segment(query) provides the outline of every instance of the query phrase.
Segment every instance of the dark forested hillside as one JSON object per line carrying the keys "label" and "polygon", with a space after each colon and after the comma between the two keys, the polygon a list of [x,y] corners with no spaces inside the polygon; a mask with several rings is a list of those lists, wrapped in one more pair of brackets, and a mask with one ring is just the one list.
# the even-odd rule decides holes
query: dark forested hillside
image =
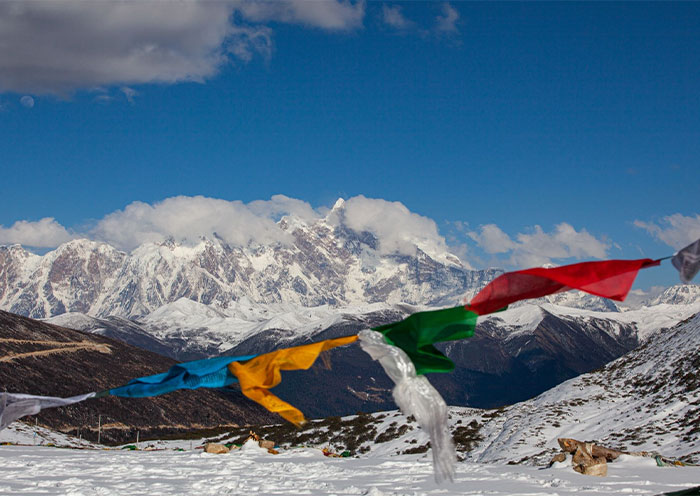
{"label": "dark forested hillside", "polygon": [[[106,389],[120,385],[135,377],[163,372],[174,364],[174,360],[102,336],[80,332],[0,311],[0,387],[4,391],[42,395],[68,396]],[[37,416],[40,424],[65,432],[77,433],[80,428],[83,437],[96,439],[98,416],[102,416],[102,441],[118,443],[134,439],[136,431],[140,431],[141,438],[179,433],[194,429],[214,428],[223,425],[261,424],[279,419],[231,388],[232,390],[217,390],[180,391],[154,398],[126,399],[111,397],[89,400],[72,406],[45,410]]]}

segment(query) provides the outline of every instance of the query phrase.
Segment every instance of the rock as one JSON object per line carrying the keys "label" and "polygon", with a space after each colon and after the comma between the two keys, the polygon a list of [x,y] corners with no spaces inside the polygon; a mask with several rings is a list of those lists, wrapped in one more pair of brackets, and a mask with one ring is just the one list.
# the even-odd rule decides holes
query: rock
{"label": "rock", "polygon": [[604,457],[608,461],[613,461],[623,454],[629,454],[629,453],[622,451],[607,448],[589,443],[583,443],[583,442],[568,438],[559,438],[558,441],[562,451],[574,454],[580,447],[589,446],[589,448],[584,448],[592,457]]}
{"label": "rock", "polygon": [[561,463],[565,461],[567,457],[566,453],[559,453],[554,456],[551,460],[549,464],[550,468],[555,463]]}
{"label": "rock", "polygon": [[585,475],[600,476],[607,476],[607,462],[605,457],[593,457],[591,454],[592,444],[586,443],[578,447],[572,459],[572,466],[575,471]]}
{"label": "rock", "polygon": [[207,443],[205,446],[205,452],[209,453],[218,454],[222,454],[229,453],[229,448],[222,444],[216,443]]}
{"label": "rock", "polygon": [[590,466],[584,467],[582,474],[586,475],[603,477],[607,476],[607,462],[602,458],[597,458],[598,462],[595,464]]}
{"label": "rock", "polygon": [[264,440],[259,440],[259,446],[262,448],[269,449],[267,450],[274,449],[275,445],[275,443],[274,441]]}

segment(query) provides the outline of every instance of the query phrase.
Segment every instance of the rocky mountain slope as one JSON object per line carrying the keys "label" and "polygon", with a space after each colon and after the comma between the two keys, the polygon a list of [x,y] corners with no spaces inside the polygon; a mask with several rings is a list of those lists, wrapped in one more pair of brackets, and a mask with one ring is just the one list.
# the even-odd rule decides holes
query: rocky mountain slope
{"label": "rocky mountain slope", "polygon": [[[474,337],[456,342],[445,343],[439,346],[457,365],[451,374],[432,374],[430,379],[450,405],[493,407],[528,399],[568,379],[600,367],[638,346],[640,342],[638,322],[655,312],[657,329],[674,326],[680,319],[700,311],[700,303],[693,306],[668,308],[665,320],[662,312],[642,311],[625,315],[626,321],[612,319],[609,312],[592,312],[551,305],[518,307],[482,320],[478,324]],[[381,370],[356,346],[329,351],[329,359],[314,366],[310,372],[288,374],[277,390],[292,403],[297,404],[312,417],[346,414],[355,411],[374,411],[386,409],[392,404],[390,393],[391,385]],[[251,336],[226,353],[233,355],[271,351],[281,343],[291,346],[308,342],[312,335],[314,340],[347,335],[372,326],[398,319],[411,312],[413,308],[396,306],[359,315],[344,315],[342,320],[318,332],[299,336],[289,331],[271,329]],[[320,389],[322,394],[307,394]]]}
{"label": "rocky mountain slope", "polygon": [[[54,396],[69,396],[116,387],[133,378],[165,371],[176,362],[171,359],[101,336],[68,329],[0,311],[0,383],[5,391]],[[132,441],[138,429],[142,438],[160,436],[222,425],[237,425],[264,423],[278,418],[235,391],[199,391],[177,392],[151,399],[123,399],[112,397],[93,399],[64,408],[49,409],[37,415],[39,423],[60,431],[75,434],[80,429],[83,437],[93,439],[97,437],[98,416],[102,415],[103,430],[102,439],[108,442]]]}
{"label": "rocky mountain slope", "polygon": [[[561,384],[532,399],[509,406],[490,410],[450,407],[449,422],[460,460],[496,463],[518,463],[545,466],[559,449],[557,437],[572,438],[630,452],[645,451],[696,463],[700,461],[700,325],[700,314],[651,337],[647,343],[596,371],[582,375]],[[346,449],[358,454],[374,455],[422,453],[429,458],[428,438],[411,418],[405,418],[397,410],[342,418],[334,417],[312,422],[299,431],[283,425],[256,428],[258,434],[281,444],[294,446],[300,443],[328,447],[338,452]],[[242,430],[235,430],[220,439],[239,441],[248,433]]]}
{"label": "rocky mountain slope", "polygon": [[544,461],[557,449],[556,440],[560,436],[596,442],[605,446],[632,451],[650,451],[700,462],[700,330],[700,314],[671,328],[651,336],[645,344],[598,370],[569,380],[533,399],[492,412],[455,411],[454,417],[467,423],[475,420],[480,424],[478,445],[469,453],[469,458],[478,461]]}
{"label": "rocky mountain slope", "polygon": [[244,298],[256,303],[290,303],[306,307],[323,305],[340,306],[378,302],[441,305],[457,302],[469,291],[481,286],[501,272],[494,269],[472,271],[455,256],[415,241],[407,254],[383,251],[373,233],[352,231],[343,221],[344,206],[340,201],[325,218],[308,223],[294,217],[283,217],[278,224],[290,242],[243,247],[229,245],[219,238],[203,239],[191,246],[169,241],[145,244],[126,254],[107,244],[83,239],[73,240],[42,256],[30,253],[19,245],[0,247],[0,309],[35,318],[45,318],[69,312],[77,312],[97,317],[109,316],[132,317],[144,316],[169,303],[185,298],[223,310]]}
{"label": "rocky mountain slope", "polygon": [[563,383],[534,399],[491,412],[455,412],[455,417],[462,417],[464,422],[475,420],[481,424],[479,445],[468,455],[470,459],[481,461],[529,460],[533,462],[546,460],[556,448],[557,437],[570,437],[624,450],[658,452],[667,456],[700,462],[700,314],[670,329],[651,336],[647,343],[600,369]]}
{"label": "rocky mountain slope", "polygon": [[[669,328],[700,310],[700,300],[690,305],[661,304],[632,311],[618,312],[584,310],[545,303],[540,305],[526,304],[480,319],[475,337],[440,346],[458,365],[453,373],[435,375],[432,379],[451,405],[492,407],[528,399],[570,378],[602,366],[634,348],[660,329]],[[109,330],[109,326],[124,321],[116,318],[98,319],[78,314],[66,314],[49,319],[54,323],[117,337],[138,346],[155,346],[155,350],[168,349],[170,356],[184,360],[220,355],[238,355],[264,353],[281,347],[305,344],[311,341],[352,334],[367,328],[398,320],[422,308],[409,305],[369,305],[340,309],[330,307],[300,308],[290,305],[258,305],[251,302],[238,302],[234,310],[239,317],[233,317],[203,304],[181,299],[158,310],[137,323],[131,322],[119,332]],[[358,347],[349,347],[329,352],[331,370],[327,369],[328,361],[319,362],[310,372],[291,373],[277,389],[301,405],[310,416],[344,415],[350,412],[383,410],[391,406],[390,384],[381,370]],[[306,395],[310,387],[320,391],[334,401],[318,401],[319,397]]]}

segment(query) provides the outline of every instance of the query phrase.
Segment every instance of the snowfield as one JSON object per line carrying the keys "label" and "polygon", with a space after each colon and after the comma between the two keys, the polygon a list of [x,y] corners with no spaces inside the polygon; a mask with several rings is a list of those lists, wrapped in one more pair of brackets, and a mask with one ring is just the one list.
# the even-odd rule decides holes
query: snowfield
{"label": "snowfield", "polygon": [[127,495],[141,494],[158,495],[196,494],[201,495],[393,495],[548,495],[552,494],[603,495],[619,494],[654,495],[691,487],[700,483],[700,467],[658,468],[653,459],[626,457],[609,465],[607,477],[602,478],[580,475],[572,470],[568,461],[547,469],[523,466],[468,463],[458,463],[455,482],[438,486],[433,480],[431,460],[427,455],[405,455],[389,457],[351,458],[325,458],[319,449],[297,448],[272,455],[254,445],[246,445],[225,455],[206,454],[200,450],[170,451],[79,450],[34,446],[0,446],[0,494]]}

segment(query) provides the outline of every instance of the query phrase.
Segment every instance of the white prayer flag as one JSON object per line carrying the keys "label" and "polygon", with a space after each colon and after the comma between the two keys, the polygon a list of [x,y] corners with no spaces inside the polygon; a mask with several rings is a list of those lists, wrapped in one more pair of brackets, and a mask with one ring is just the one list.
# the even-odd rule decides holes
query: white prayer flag
{"label": "white prayer flag", "polygon": [[43,396],[39,396],[24,394],[0,392],[0,430],[2,430],[12,422],[22,417],[39,413],[43,409],[69,405],[80,402],[95,396],[95,392],[85,394],[66,398]]}
{"label": "white prayer flag", "polygon": [[700,270],[700,238],[698,240],[682,249],[672,258],[672,263],[679,272],[681,281],[687,284],[695,277]]}
{"label": "white prayer flag", "polygon": [[438,392],[423,375],[418,376],[413,363],[403,350],[387,343],[381,333],[371,330],[366,330],[359,333],[360,344],[363,350],[379,363],[396,385],[392,392],[396,403],[405,416],[413,415],[422,429],[428,433],[432,449],[435,478],[438,483],[448,480],[453,481],[456,454],[448,426],[448,412],[446,403]]}

